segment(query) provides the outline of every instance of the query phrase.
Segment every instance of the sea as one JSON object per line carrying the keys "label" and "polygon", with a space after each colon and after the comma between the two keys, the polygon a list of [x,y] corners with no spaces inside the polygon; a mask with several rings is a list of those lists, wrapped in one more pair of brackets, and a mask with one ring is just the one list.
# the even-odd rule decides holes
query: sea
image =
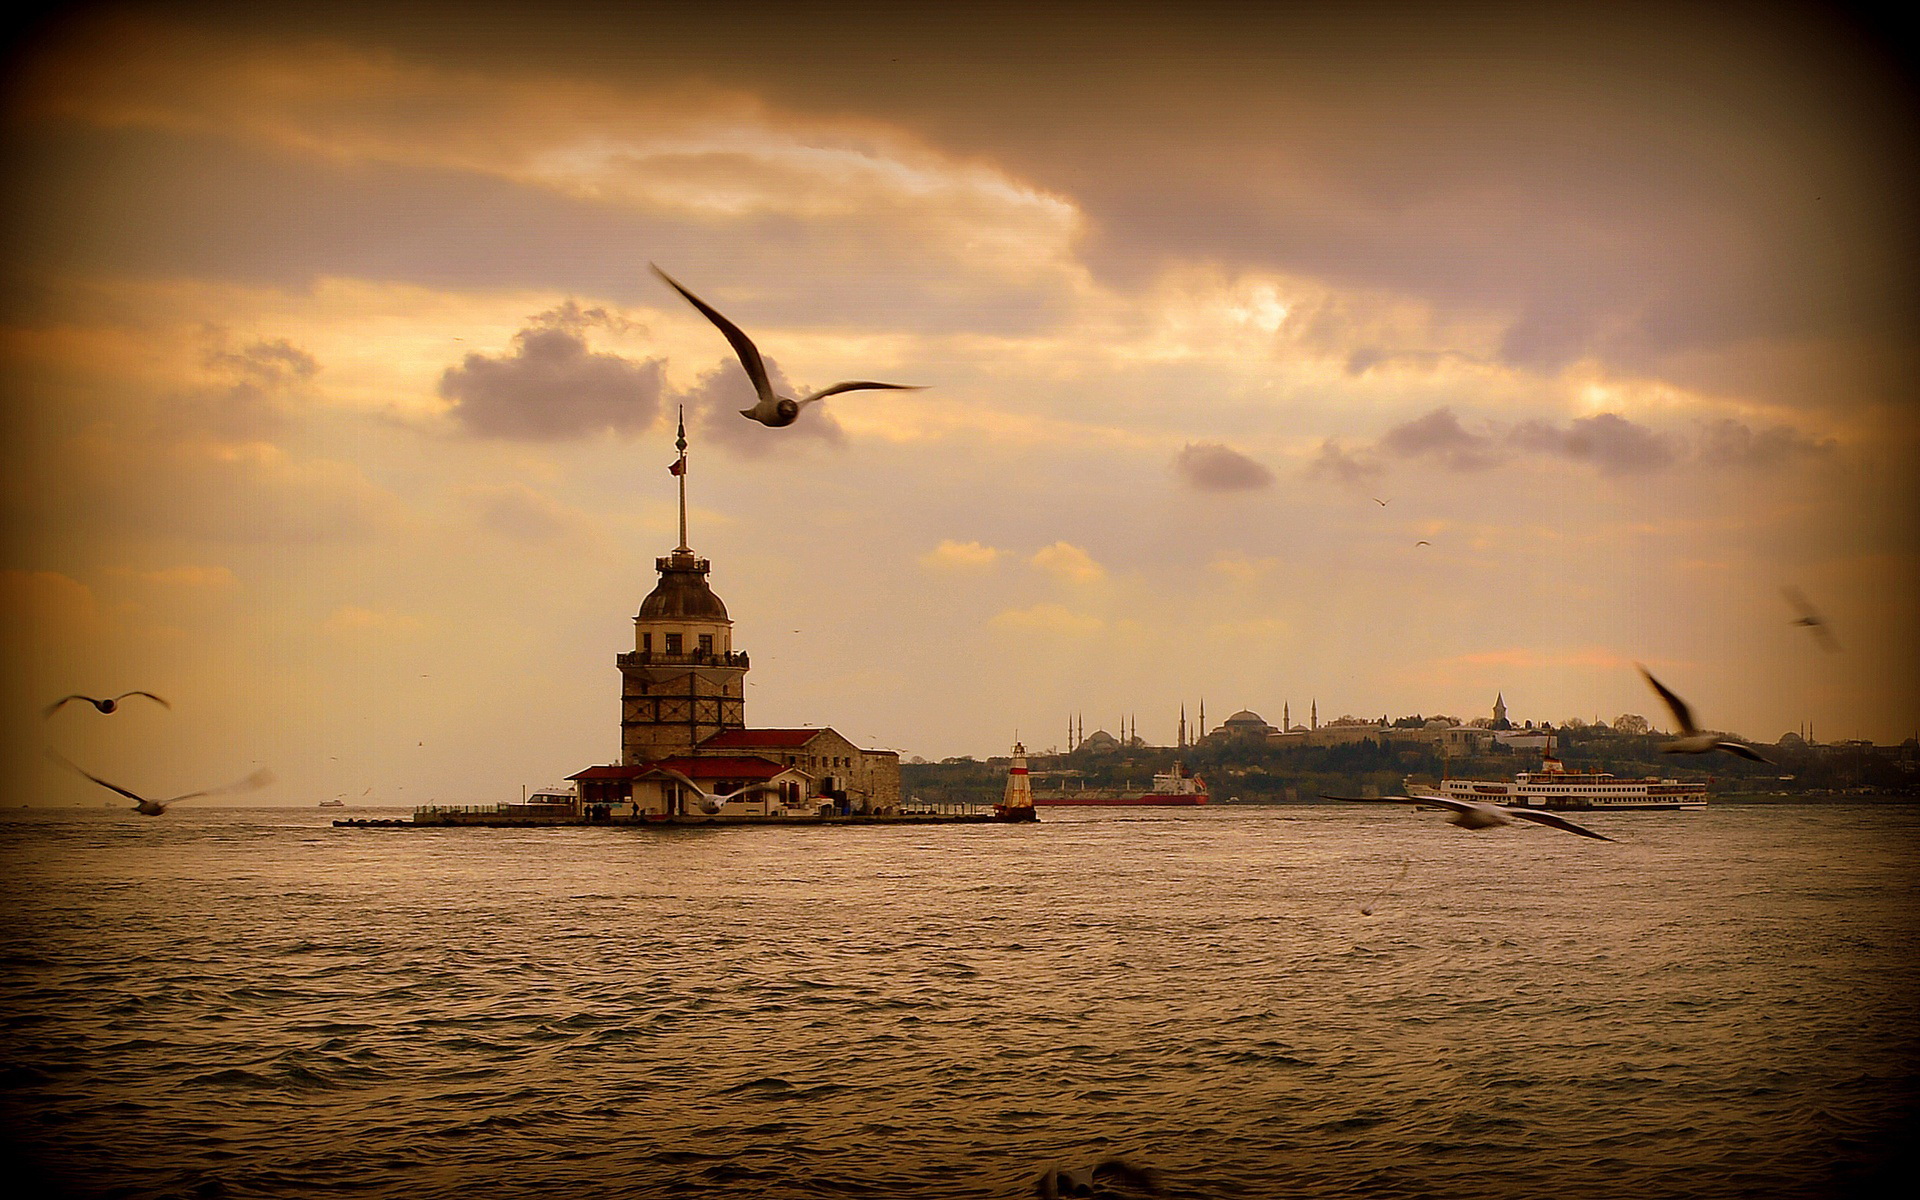
{"label": "sea", "polygon": [[1374,805],[1045,810],[1035,825],[754,828],[354,829],[330,821],[394,811],[179,806],[157,819],[118,810],[11,809],[0,815],[0,1125],[10,1194],[57,1197],[1012,1197],[1073,1192],[1093,1165],[1120,1159],[1078,1194],[1199,1198],[1825,1197],[1903,1194],[1914,1177],[1920,1071],[1920,805],[1883,801],[1583,815],[1610,843],[1535,826],[1466,832],[1431,813]]}

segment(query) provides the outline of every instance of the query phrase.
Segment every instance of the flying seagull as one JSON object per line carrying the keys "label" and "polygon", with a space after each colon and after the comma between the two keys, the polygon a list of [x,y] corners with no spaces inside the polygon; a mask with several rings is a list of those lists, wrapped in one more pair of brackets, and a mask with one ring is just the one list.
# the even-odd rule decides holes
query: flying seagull
{"label": "flying seagull", "polygon": [[1800,614],[1791,624],[1806,627],[1812,632],[1822,648],[1830,652],[1839,651],[1839,645],[1826,620],[1796,589],[1784,588],[1783,594],[1787,600]]}
{"label": "flying seagull", "polygon": [[655,265],[650,264],[654,273],[679,293],[721,330],[732,346],[755,388],[758,400],[753,408],[738,411],[744,416],[770,427],[784,427],[793,423],[804,406],[832,395],[850,391],[875,389],[920,390],[920,385],[906,385],[869,381],[843,381],[799,399],[779,396],[773,389],[762,357],[753,342],[740,328],[677,282]]}
{"label": "flying seagull", "polygon": [[84,701],[92,705],[102,714],[110,714],[117,710],[119,702],[131,696],[142,696],[150,699],[170,710],[170,704],[161,697],[145,691],[130,691],[114,697],[102,699],[76,694],[68,696],[48,706],[43,712],[43,716],[48,717],[67,703],[77,700]]}
{"label": "flying seagull", "polygon": [[731,793],[721,795],[707,792],[687,776],[670,768],[656,767],[657,771],[673,779],[692,791],[696,795],[700,809],[707,815],[715,815],[720,812],[725,801],[763,792],[779,792],[779,786],[769,783],[751,784]]}
{"label": "flying seagull", "polygon": [[1644,667],[1636,664],[1642,675],[1668,706],[1681,735],[1678,739],[1658,747],[1662,752],[1700,754],[1721,750],[1761,763],[1771,762],[1743,743],[1722,738],[1712,733],[1701,733],[1694,724],[1688,705],[1651,675]]}
{"label": "flying seagull", "polygon": [[1391,502],[1387,499],[1382,499],[1377,497],[1373,499],[1375,503],[1383,507],[1387,506]]}
{"label": "flying seagull", "polygon": [[51,750],[47,753],[57,762],[99,785],[134,801],[134,811],[149,816],[161,816],[172,804],[198,797],[256,790],[273,782],[274,777],[270,771],[263,768],[236,782],[219,787],[189,793],[162,800],[150,799],[92,775]]}
{"label": "flying seagull", "polygon": [[1427,540],[1420,540],[1415,543],[1416,546],[1430,546],[1431,542]]}
{"label": "flying seagull", "polygon": [[1439,807],[1451,811],[1450,823],[1466,829],[1477,830],[1512,825],[1517,818],[1563,830],[1597,840],[1614,840],[1554,814],[1518,806],[1508,806],[1434,795],[1415,795],[1384,797],[1356,797],[1321,794],[1323,799],[1377,803],[1397,803]]}

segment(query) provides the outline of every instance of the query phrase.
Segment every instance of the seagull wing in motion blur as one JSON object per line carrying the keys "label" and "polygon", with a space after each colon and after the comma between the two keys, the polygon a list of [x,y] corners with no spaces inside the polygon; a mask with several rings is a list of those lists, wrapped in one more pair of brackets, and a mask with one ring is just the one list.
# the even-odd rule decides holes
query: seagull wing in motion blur
{"label": "seagull wing in motion blur", "polygon": [[673,779],[692,791],[697,797],[701,810],[708,815],[717,815],[726,801],[764,792],[779,792],[778,784],[765,783],[748,785],[734,792],[723,795],[707,792],[690,778],[675,770],[663,766],[654,768],[660,773]]}
{"label": "seagull wing in motion blur", "polygon": [[1116,1200],[1123,1197],[1157,1197],[1162,1195],[1157,1174],[1149,1168],[1138,1167],[1115,1157],[1084,1168],[1049,1167],[1036,1181],[1035,1194],[1045,1200],[1058,1200],[1065,1197],[1107,1197]]}
{"label": "seagull wing in motion blur", "polygon": [[50,717],[63,706],[72,701],[78,700],[87,702],[96,708],[101,714],[110,714],[115,711],[121,701],[131,696],[140,696],[153,700],[164,708],[170,709],[170,704],[162,698],[152,693],[144,691],[130,691],[111,698],[95,698],[77,694],[70,695],[48,706],[43,712],[43,717]]}
{"label": "seagull wing in motion blur", "polygon": [[1826,620],[1797,589],[1785,588],[1782,592],[1789,604],[1795,608],[1799,614],[1792,624],[1808,628],[1822,647],[1829,652],[1837,652],[1840,648],[1836,638]]}
{"label": "seagull wing in motion blur", "polygon": [[274,781],[272,773],[263,767],[243,779],[230,784],[185,794],[162,800],[153,800],[93,775],[50,749],[46,751],[53,760],[93,782],[135,802],[134,811],[150,816],[161,816],[171,804],[199,797],[249,791],[266,786]]}
{"label": "seagull wing in motion blur", "polygon": [[727,338],[753,384],[758,400],[753,408],[740,411],[742,415],[771,427],[782,427],[792,424],[803,406],[836,394],[857,390],[881,389],[900,390],[920,390],[919,385],[903,385],[871,381],[842,381],[798,399],[779,396],[773,389],[762,357],[752,340],[735,324],[669,276],[656,265],[650,264],[653,271],[711,321]]}
{"label": "seagull wing in motion blur", "polygon": [[1323,799],[1373,803],[1399,803],[1442,808],[1452,813],[1449,823],[1468,829],[1478,830],[1510,825],[1517,818],[1598,840],[1615,840],[1559,816],[1518,806],[1508,806],[1435,795],[1415,795],[1384,797],[1358,797],[1321,794]]}
{"label": "seagull wing in motion blur", "polygon": [[1663,744],[1660,748],[1661,752],[1698,754],[1721,750],[1761,763],[1771,762],[1743,743],[1700,732],[1695,725],[1688,705],[1647,671],[1645,667],[1637,665],[1642,675],[1668,706],[1681,735],[1677,740]]}

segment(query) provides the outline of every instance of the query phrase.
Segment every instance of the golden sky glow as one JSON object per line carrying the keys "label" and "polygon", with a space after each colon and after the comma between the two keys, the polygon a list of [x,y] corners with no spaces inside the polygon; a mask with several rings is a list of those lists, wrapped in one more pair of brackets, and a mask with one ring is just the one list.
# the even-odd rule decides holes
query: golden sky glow
{"label": "golden sky glow", "polygon": [[[1912,93],[1872,32],[1810,5],[1729,18],[1686,5],[1595,15],[1551,6],[1360,5],[1347,15],[1157,7],[924,17],[851,11],[805,24],[631,9],[395,6],[79,5],[26,39],[8,67],[8,279],[0,353],[6,400],[7,749],[28,794],[91,800],[39,760],[48,739],[134,786],[191,788],[267,762],[287,803],[373,788],[388,801],[504,798],[617,753],[617,654],[675,528],[673,414],[688,409],[693,537],[753,659],[752,723],[830,723],[857,741],[932,757],[1040,745],[1075,712],[1170,742],[1182,703],[1229,711],[1482,715],[1502,691],[1516,719],[1662,717],[1631,664],[1651,664],[1714,725],[1764,741],[1811,722],[1820,736],[1900,741],[1918,730]],[[743,326],[793,387],[864,377],[928,387],[832,396],[784,432],[745,423],[746,379],[716,331],[646,269],[656,262]],[[62,694],[161,692],[175,710],[117,714],[115,729],[37,710]],[[1844,649],[1829,655],[1791,623],[1786,586],[1823,608]]]}

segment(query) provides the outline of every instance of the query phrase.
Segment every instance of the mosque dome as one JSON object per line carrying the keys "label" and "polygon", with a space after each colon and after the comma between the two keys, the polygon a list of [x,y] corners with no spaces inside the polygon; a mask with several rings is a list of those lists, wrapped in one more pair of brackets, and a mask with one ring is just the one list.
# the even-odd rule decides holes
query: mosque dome
{"label": "mosque dome", "polygon": [[661,579],[655,588],[642,602],[636,619],[695,620],[728,622],[730,618],[722,601],[711,590],[706,580],[709,564],[705,559],[695,559],[690,555],[676,555],[656,560]]}
{"label": "mosque dome", "polygon": [[1247,729],[1265,729],[1267,725],[1263,718],[1248,710],[1241,710],[1228,717],[1223,723],[1225,727],[1236,730]]}

